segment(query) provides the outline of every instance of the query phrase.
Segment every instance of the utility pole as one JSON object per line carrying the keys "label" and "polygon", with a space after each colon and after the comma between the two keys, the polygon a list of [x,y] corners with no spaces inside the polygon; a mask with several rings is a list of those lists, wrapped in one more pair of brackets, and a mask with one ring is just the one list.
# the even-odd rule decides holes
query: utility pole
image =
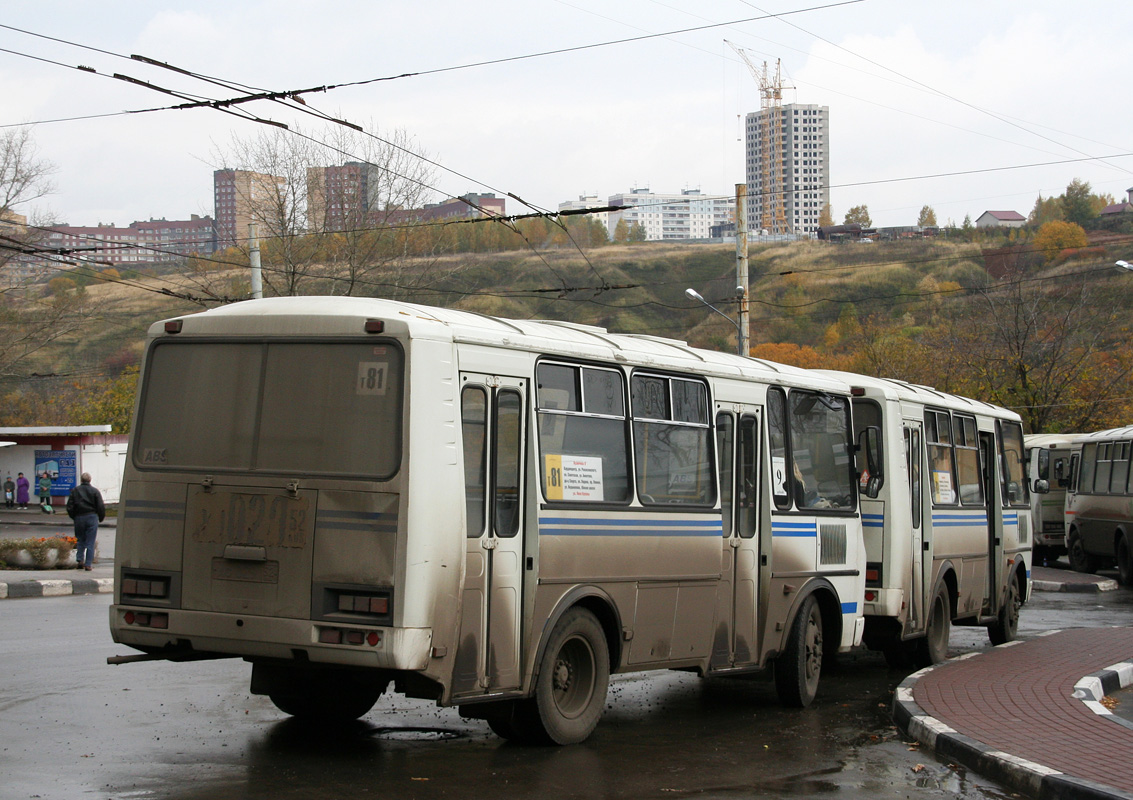
{"label": "utility pole", "polygon": [[249,223],[249,249],[251,273],[250,279],[251,285],[251,294],[253,299],[263,299],[260,251],[257,233],[257,227],[256,223]]}
{"label": "utility pole", "polygon": [[748,269],[747,204],[747,183],[737,183],[735,187],[736,193],[736,251],[737,273],[737,289],[739,304],[738,340],[737,345],[739,355],[747,357],[749,353],[749,314],[748,291],[749,280]]}

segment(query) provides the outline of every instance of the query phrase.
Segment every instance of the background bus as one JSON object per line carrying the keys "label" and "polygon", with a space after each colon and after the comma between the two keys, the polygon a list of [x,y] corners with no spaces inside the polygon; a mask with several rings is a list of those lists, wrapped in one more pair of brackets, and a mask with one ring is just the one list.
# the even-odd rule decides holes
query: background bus
{"label": "background bus", "polygon": [[1029,596],[1032,531],[1024,462],[1022,426],[1018,415],[1006,409],[904,382],[840,373],[832,374],[852,384],[855,429],[877,426],[882,432],[886,480],[876,498],[862,498],[863,532],[867,554],[865,643],[884,652],[890,664],[901,667],[912,661],[922,666],[945,659],[952,624],[986,626],[991,642],[998,644],[1015,638],[1020,608]]}
{"label": "background bus", "polygon": [[1133,450],[1133,425],[1081,435],[1071,446],[1071,485],[1067,493],[1065,510],[1069,561],[1073,569],[1080,572],[1091,573],[1116,563],[1121,585],[1133,585],[1133,469],[1129,466]]}
{"label": "background bus", "polygon": [[1031,492],[1031,507],[1034,532],[1033,556],[1035,565],[1043,565],[1066,553],[1065,512],[1066,491],[1070,481],[1070,444],[1082,434],[1031,434],[1024,437],[1026,452],[1028,482]]}
{"label": "background bus", "polygon": [[391,682],[397,692],[454,706],[510,739],[566,743],[586,738],[602,714],[610,672],[668,668],[734,675],[772,667],[781,700],[802,707],[815,697],[824,656],[861,643],[864,561],[847,384],[833,377],[690,347],[681,342],[564,323],[520,321],[373,299],[306,297],[242,302],[151,326],[140,387],[116,547],[116,597],[109,616],[114,639],[146,653],[121,660],[243,657],[252,663],[251,689],[298,717],[352,718],[365,714]]}

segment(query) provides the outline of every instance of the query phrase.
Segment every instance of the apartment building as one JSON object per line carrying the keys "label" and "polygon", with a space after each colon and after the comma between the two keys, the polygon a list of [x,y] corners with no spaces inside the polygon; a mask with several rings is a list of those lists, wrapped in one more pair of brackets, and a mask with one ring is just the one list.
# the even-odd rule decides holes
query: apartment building
{"label": "apartment building", "polygon": [[[566,201],[559,203],[558,208],[559,212],[582,210],[590,208],[605,207],[608,203],[599,199],[598,194],[581,194],[577,200]],[[609,212],[597,212],[589,215],[591,218],[595,219],[603,224],[609,234],[611,230],[609,222]]]}
{"label": "apartment building", "polygon": [[646,187],[610,196],[607,204],[611,206],[629,206],[622,210],[608,212],[607,229],[614,233],[619,222],[624,220],[629,227],[639,222],[645,230],[647,241],[702,239],[710,238],[712,227],[733,220],[735,211],[735,197],[706,195],[698,189],[686,189],[677,194],[655,193]]}
{"label": "apartment building", "polygon": [[126,266],[174,262],[192,254],[210,255],[217,249],[213,217],[193,214],[189,220],[151,219],[147,221],[136,221],[125,227],[101,223],[95,226],[51,226],[36,244],[40,247],[61,255],[36,260],[39,266],[66,268],[68,257],[101,265]]}
{"label": "apartment building", "polygon": [[829,107],[804,104],[787,104],[750,113],[746,117],[746,179],[748,190],[748,227],[751,235],[817,234],[821,210],[829,203],[830,161]]}
{"label": "apartment building", "polygon": [[[273,211],[287,200],[280,191],[287,183],[285,178],[262,173],[242,170],[223,169],[214,171],[214,202],[215,224],[218,250],[244,244],[248,238],[249,224],[279,217]],[[260,229],[259,236],[265,236],[270,232]]]}

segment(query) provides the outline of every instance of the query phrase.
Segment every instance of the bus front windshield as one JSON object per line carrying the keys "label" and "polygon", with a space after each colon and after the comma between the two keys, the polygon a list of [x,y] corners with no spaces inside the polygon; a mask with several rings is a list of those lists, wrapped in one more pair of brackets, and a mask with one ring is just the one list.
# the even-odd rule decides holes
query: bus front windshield
{"label": "bus front windshield", "polygon": [[402,353],[393,343],[217,342],[164,342],[153,348],[146,370],[133,459],[139,467],[253,471],[390,478],[400,464],[402,385]]}

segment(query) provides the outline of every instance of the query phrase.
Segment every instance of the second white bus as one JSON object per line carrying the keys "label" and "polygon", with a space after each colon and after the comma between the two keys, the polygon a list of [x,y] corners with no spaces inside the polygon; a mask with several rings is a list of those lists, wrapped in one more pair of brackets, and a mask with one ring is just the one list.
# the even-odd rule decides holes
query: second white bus
{"label": "second white bus", "polygon": [[872,378],[845,373],[830,373],[852,384],[855,428],[860,431],[870,426],[881,429],[886,479],[877,497],[862,497],[863,531],[867,553],[865,644],[884,653],[893,666],[928,665],[945,659],[952,624],[985,626],[993,643],[1000,644],[1016,637],[1020,609],[1029,597],[1032,530],[1021,421],[1017,414],[1000,407],[900,381]]}

